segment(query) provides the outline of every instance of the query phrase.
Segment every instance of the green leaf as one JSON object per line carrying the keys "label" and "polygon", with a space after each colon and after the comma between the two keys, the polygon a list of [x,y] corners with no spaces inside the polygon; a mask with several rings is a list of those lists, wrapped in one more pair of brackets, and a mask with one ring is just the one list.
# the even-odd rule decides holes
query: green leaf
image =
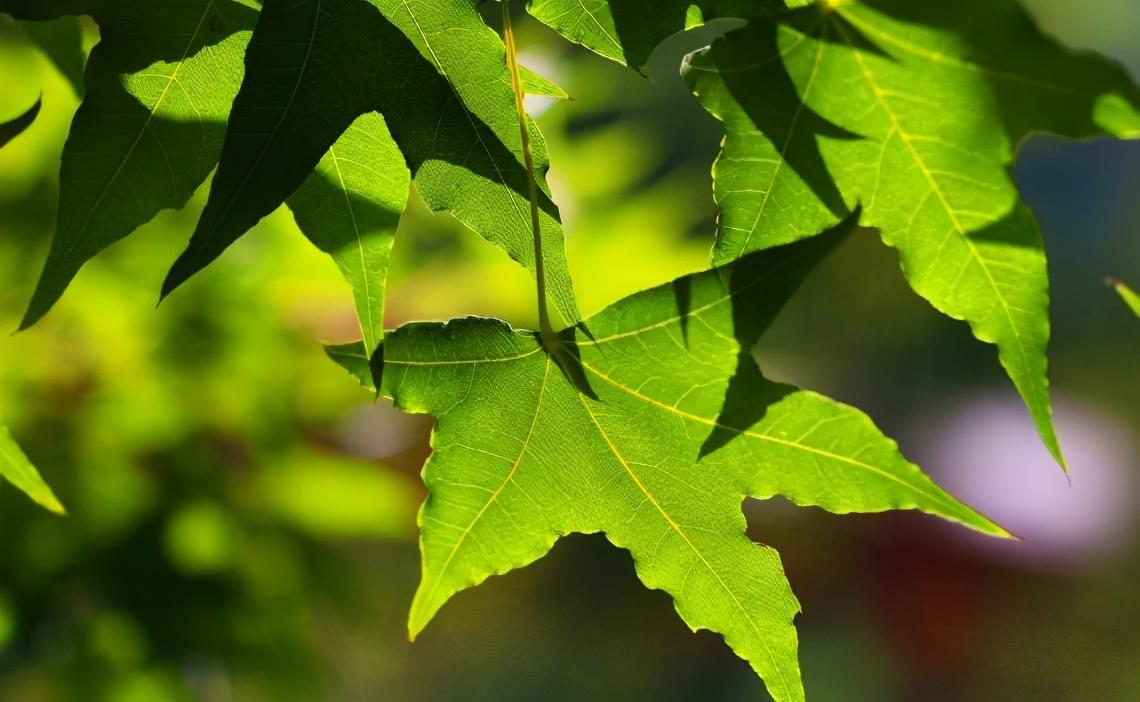
{"label": "green leaf", "polygon": [[62,157],[58,224],[45,267],[20,327],[27,328],[47,312],[87,260],[151,219],[161,209],[182,207],[214,167],[221,147],[226,116],[241,79],[243,53],[256,12],[231,0],[161,0],[38,2],[0,1],[0,9],[20,19],[48,20],[67,14],[90,13],[100,26],[101,41],[91,52],[86,71],[86,96],[74,118]]}
{"label": "green leaf", "polygon": [[671,35],[716,18],[745,18],[763,16],[784,10],[786,5],[778,0],[636,0],[532,0],[528,7],[532,16],[554,29],[573,42],[578,43],[609,59],[640,69],[646,64],[657,45]]}
{"label": "green leaf", "polygon": [[392,139],[381,116],[368,112],[355,120],[319,162],[316,169],[287,201],[301,230],[318,248],[332,256],[346,279],[352,286],[363,339],[368,350],[376,349],[383,336],[383,315],[389,263],[395,232],[409,195],[410,179],[403,158]]}
{"label": "green leaf", "polygon": [[1107,283],[1115,289],[1128,308],[1140,318],[1140,296],[1127,285],[1121,281],[1109,278]]}
{"label": "green leaf", "polygon": [[[679,614],[691,628],[716,630],[757,671],[776,700],[803,700],[792,620],[799,609],[774,550],[748,540],[740,504],[746,495],[762,498],[777,495],[839,513],[914,508],[999,536],[1007,533],[938,488],[856,409],[763,378],[748,350],[811,268],[848,233],[845,227],[825,236],[750,256],[723,268],[689,276],[623,300],[588,321],[593,339],[564,331],[564,338],[576,351],[589,389],[585,394],[543,350],[534,332],[516,331],[496,320],[476,318],[403,326],[387,336],[384,390],[404,411],[433,414],[438,421],[424,478],[430,493],[420,513],[423,572],[408,621],[413,638],[454,593],[541,558],[563,534],[603,532],[612,543],[631,552],[641,581],[673,596]],[[330,349],[330,355],[368,384],[367,353],[360,345]]]}
{"label": "green leaf", "polygon": [[7,121],[0,124],[0,148],[1,148],[25,131],[35,120],[40,110],[42,103],[42,95],[26,110],[19,115]]}
{"label": "green leaf", "polygon": [[1049,450],[1064,465],[1050,415],[1045,350],[1049,334],[1046,260],[1038,227],[1012,181],[1011,168],[1018,145],[1030,132],[1048,132],[1072,138],[1133,134],[1140,121],[1140,93],[1120,67],[1091,55],[1070,53],[1039,33],[1015,3],[986,0],[935,4],[882,0],[874,2],[845,2],[793,12],[777,20],[758,20],[689,58],[684,75],[704,106],[726,123],[724,147],[715,167],[716,195],[722,212],[714,262],[814,234],[837,221],[861,203],[863,225],[880,229],[885,242],[899,251],[905,275],[914,289],[945,314],[968,322],[976,337],[998,345],[999,359],[1025,401]]}
{"label": "green leaf", "polygon": [[[502,43],[467,0],[303,0],[266,2],[247,52],[244,83],[234,102],[222,154],[206,207],[185,253],[177,260],[164,286],[165,295],[205,265],[283,201],[301,184],[336,139],[358,116],[374,110],[380,112],[415,177],[418,191],[432,210],[446,210],[534,272],[533,250],[528,213],[526,172],[521,163],[520,138]],[[543,186],[542,225],[548,259],[546,269],[553,300],[567,322],[578,322],[556,209]],[[545,171],[545,145],[532,124],[536,160]]]}
{"label": "green leaf", "polygon": [[0,476],[6,479],[40,505],[57,514],[66,514],[66,510],[15,441],[7,427],[0,424]]}
{"label": "green leaf", "polygon": [[551,80],[521,65],[520,72],[524,94],[565,100],[570,98],[569,94],[560,86]]}

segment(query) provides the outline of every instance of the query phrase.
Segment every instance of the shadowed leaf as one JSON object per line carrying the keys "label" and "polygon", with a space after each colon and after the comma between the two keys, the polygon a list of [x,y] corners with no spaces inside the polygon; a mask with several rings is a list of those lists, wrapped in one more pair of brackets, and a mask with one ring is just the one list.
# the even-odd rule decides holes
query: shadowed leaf
{"label": "shadowed leaf", "polygon": [[48,258],[20,328],[27,328],[46,313],[88,259],[149,221],[162,209],[182,207],[215,166],[229,108],[240,82],[243,53],[256,12],[231,0],[136,0],[112,2],[78,1],[72,2],[0,2],[0,8],[23,20],[49,20],[67,14],[91,14],[100,26],[101,40],[91,52],[85,73],[86,95],[74,118],[62,156],[58,221]]}
{"label": "shadowed leaf", "polygon": [[24,132],[35,120],[40,110],[42,103],[42,95],[29,108],[19,115],[12,119],[6,122],[0,123],[0,149],[12,140]]}
{"label": "shadowed leaf", "polygon": [[[302,183],[336,139],[358,116],[374,110],[382,114],[415,179],[418,191],[432,209],[448,211],[534,272],[534,261],[527,205],[527,182],[502,43],[467,0],[306,0],[291,2],[266,2],[247,52],[244,85],[235,100],[218,169],[205,210],[185,253],[176,262],[163,287],[164,296],[219,255],[223,250],[288,197]],[[556,209],[544,189],[541,202],[549,284],[554,304],[568,323],[578,322]],[[545,145],[534,131],[536,159],[545,171]]]}

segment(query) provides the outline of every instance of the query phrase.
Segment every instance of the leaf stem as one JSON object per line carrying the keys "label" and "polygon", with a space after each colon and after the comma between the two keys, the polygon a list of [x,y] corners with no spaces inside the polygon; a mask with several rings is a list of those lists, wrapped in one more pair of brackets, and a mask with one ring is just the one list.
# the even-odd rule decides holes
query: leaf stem
{"label": "leaf stem", "polygon": [[502,0],[503,30],[507,59],[520,129],[521,142],[528,179],[531,223],[534,247],[538,316],[541,340],[548,352],[554,352],[557,346],[557,337],[551,324],[548,311],[539,207],[539,197],[524,101],[524,97],[517,57],[517,52],[509,6],[509,0]]}

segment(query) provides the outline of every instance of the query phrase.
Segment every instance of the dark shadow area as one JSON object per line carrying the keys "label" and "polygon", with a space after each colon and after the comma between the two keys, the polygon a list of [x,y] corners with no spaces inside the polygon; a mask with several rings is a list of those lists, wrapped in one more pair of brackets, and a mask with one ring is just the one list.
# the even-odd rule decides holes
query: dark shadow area
{"label": "dark shadow area", "polygon": [[[557,347],[553,352],[547,351],[555,363],[570,383],[583,395],[593,400],[599,400],[599,397],[590,384],[589,379],[581,362],[580,350],[572,327],[559,334]],[[540,334],[536,331],[534,335],[540,346],[542,343]]]}
{"label": "dark shadow area", "polygon": [[1034,215],[1027,205],[1019,201],[1010,212],[1000,219],[988,224],[984,228],[969,232],[965,235],[970,240],[1000,244],[1038,250],[1044,247]]}
{"label": "dark shadow area", "polygon": [[596,341],[595,336],[589,328],[586,321],[582,320],[575,325],[574,328],[583,333],[586,338],[592,342]]}
{"label": "dark shadow area", "polygon": [[611,0],[608,4],[626,63],[641,72],[658,44],[670,36],[685,29],[685,22],[690,0]]}
{"label": "dark shadow area", "polygon": [[749,349],[756,344],[815,266],[843,242],[855,229],[861,213],[858,207],[839,224],[817,235],[785,245],[752,253],[724,267],[728,275],[732,302],[734,334],[742,349]]}
{"label": "dark shadow area", "polygon": [[[400,213],[378,205],[341,185],[331,181],[314,171],[304,182],[304,189],[295,193],[287,200],[302,232],[314,246],[326,254],[333,255],[346,247],[357,247],[358,233],[351,227],[328,226],[329,219],[324,212],[325,208],[348,209],[352,214],[353,221],[362,231],[393,231],[400,220]],[[389,248],[393,237],[389,235]]]}
{"label": "dark shadow area", "polygon": [[712,432],[707,436],[698,453],[698,460],[712,453],[760,421],[767,412],[769,407],[796,390],[793,386],[773,383],[763,378],[750,350],[739,353],[736,369],[729,383],[721,409]]}
{"label": "dark shadow area", "polygon": [[385,349],[383,341],[381,342],[368,358],[368,366],[369,372],[375,391],[375,396],[378,400],[381,395],[383,386],[384,357]]}
{"label": "dark shadow area", "polygon": [[813,269],[848,237],[855,228],[860,212],[857,208],[839,225],[819,235],[787,245],[750,254],[727,266],[731,297],[734,333],[741,349],[734,374],[729,380],[722,405],[715,421],[716,425],[699,450],[698,459],[710,454],[763,417],[769,406],[796,388],[771,383],[763,378],[750,351]]}
{"label": "dark shadow area", "polygon": [[672,286],[676,308],[683,340],[687,348],[689,344],[689,318],[692,302],[692,276],[684,276],[673,281]]}
{"label": "dark shadow area", "polygon": [[[780,155],[781,160],[801,179],[838,220],[851,212],[821,155],[819,139],[858,140],[862,137],[828,121],[802,101],[799,87],[795,84],[780,56],[778,40],[779,21],[758,19],[742,29],[731,32],[711,47],[708,59],[721,70],[719,75],[725,87],[756,129],[763,133]],[[788,14],[783,21],[819,40],[826,40],[826,25],[813,7],[803,11]],[[732,125],[725,125],[731,131]]]}

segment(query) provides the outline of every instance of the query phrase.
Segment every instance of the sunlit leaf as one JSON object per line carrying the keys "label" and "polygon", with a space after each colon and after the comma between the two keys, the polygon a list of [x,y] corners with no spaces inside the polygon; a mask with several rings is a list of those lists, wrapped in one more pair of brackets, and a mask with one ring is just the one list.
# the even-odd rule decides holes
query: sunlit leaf
{"label": "sunlit leaf", "polygon": [[[858,411],[815,394],[764,379],[748,350],[806,274],[845,234],[846,230],[744,258],[736,263],[626,298],[587,321],[594,337],[564,336],[579,355],[584,381],[571,382],[531,332],[516,331],[497,320],[471,318],[447,323],[416,323],[391,331],[386,341],[384,392],[404,411],[433,414],[437,420],[432,455],[423,471],[430,494],[420,514],[423,575],[410,612],[409,629],[416,636],[452,594],[542,557],[562,534],[603,532],[612,543],[632,553],[640,580],[673,596],[678,612],[691,628],[716,630],[762,676],[776,700],[803,700],[792,620],[799,609],[774,550],[752,543],[746,536],[741,498],[779,496],[839,513],[914,508],[999,536],[1006,533],[938,488]],[[366,354],[359,347],[329,352],[367,383]]]}
{"label": "sunlit leaf", "polygon": [[287,201],[302,232],[319,248],[332,256],[352,287],[363,339],[368,349],[376,349],[383,336],[383,317],[389,260],[395,232],[409,195],[410,180],[407,168],[381,117],[373,112],[358,118],[339,138],[300,187]]}
{"label": "sunlit leaf", "polygon": [[805,9],[777,20],[758,20],[689,58],[684,74],[703,105],[726,123],[726,139],[715,169],[717,199],[723,210],[714,260],[720,263],[752,251],[814,234],[845,216],[858,203],[863,206],[862,224],[879,228],[886,243],[898,249],[906,277],[915,290],[948,316],[967,321],[978,339],[997,344],[1000,361],[1024,399],[1049,450],[1064,464],[1051,419],[1045,353],[1049,332],[1046,260],[1036,221],[1020,199],[1010,171],[1018,144],[1031,132],[1042,131],[1080,139],[1103,134],[1128,135],[1140,124],[1140,93],[1120,67],[1093,56],[1070,53],[1039,33],[1015,3],[980,0],[947,4],[879,0]]}
{"label": "sunlit leaf", "polygon": [[45,482],[14,439],[6,426],[0,424],[0,476],[25,493],[33,500],[45,508],[58,514],[65,514],[65,509]]}
{"label": "sunlit leaf", "polygon": [[569,99],[569,95],[563,88],[551,80],[521,65],[520,72],[524,94],[559,99]]}

